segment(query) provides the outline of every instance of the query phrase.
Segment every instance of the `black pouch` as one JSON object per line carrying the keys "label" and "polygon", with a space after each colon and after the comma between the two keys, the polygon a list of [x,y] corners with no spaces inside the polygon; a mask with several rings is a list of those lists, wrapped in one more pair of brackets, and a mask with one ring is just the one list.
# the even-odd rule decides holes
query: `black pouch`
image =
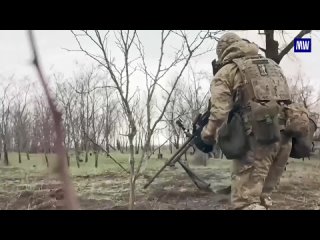
{"label": "black pouch", "polygon": [[312,150],[312,143],[308,137],[305,137],[301,138],[292,138],[292,148],[290,153],[290,157],[293,158],[298,159],[306,157],[309,157]]}
{"label": "black pouch", "polygon": [[245,131],[244,127],[243,122],[239,113],[235,112],[236,113],[229,114],[228,122],[222,126],[219,130],[218,137],[218,144],[221,150],[227,159],[238,159],[242,157],[246,154],[249,149],[248,137]]}

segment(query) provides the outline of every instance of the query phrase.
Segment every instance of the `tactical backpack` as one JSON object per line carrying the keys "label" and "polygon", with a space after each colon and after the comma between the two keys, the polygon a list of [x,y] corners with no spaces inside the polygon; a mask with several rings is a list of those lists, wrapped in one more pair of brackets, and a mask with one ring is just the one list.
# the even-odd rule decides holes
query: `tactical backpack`
{"label": "tactical backpack", "polygon": [[297,103],[293,103],[285,107],[284,110],[286,121],[286,127],[284,132],[287,136],[295,138],[302,138],[308,136],[309,132],[310,121],[314,121],[309,118],[309,113],[307,109],[302,105]]}
{"label": "tactical backpack", "polygon": [[283,111],[283,106],[291,103],[291,97],[286,78],[285,78],[279,65],[270,59],[265,58],[261,56],[257,56],[248,58],[249,57],[234,59],[233,61],[238,67],[244,81],[243,85],[240,90],[239,100],[246,111],[244,113],[246,119],[245,124],[251,131],[257,142],[261,144],[271,144],[280,140],[280,131],[284,129],[285,121]]}
{"label": "tactical backpack", "polygon": [[309,157],[312,150],[313,140],[313,136],[315,132],[317,129],[317,123],[316,125],[317,120],[311,117],[309,118],[308,119],[308,134],[303,136],[297,137],[293,137],[292,140],[292,148],[290,153],[290,157],[299,159],[300,158]]}

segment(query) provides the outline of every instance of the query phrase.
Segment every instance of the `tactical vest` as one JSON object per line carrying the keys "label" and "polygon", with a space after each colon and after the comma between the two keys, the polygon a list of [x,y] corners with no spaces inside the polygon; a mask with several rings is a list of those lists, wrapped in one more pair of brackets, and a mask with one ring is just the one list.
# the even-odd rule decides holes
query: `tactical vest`
{"label": "tactical vest", "polygon": [[240,88],[237,100],[244,109],[243,116],[248,133],[252,133],[257,141],[262,144],[271,144],[280,140],[280,131],[284,128],[286,120],[284,115],[283,107],[291,103],[291,97],[289,87],[280,67],[275,62],[269,59],[260,56],[249,57],[234,59],[233,62],[238,66],[243,80],[243,84]]}
{"label": "tactical vest", "polygon": [[259,56],[255,58],[243,58],[233,59],[233,62],[236,63],[243,77],[244,83],[243,90],[245,91],[245,95],[243,101],[247,102],[250,100],[259,102],[266,101],[277,100],[275,101],[291,102],[291,97],[289,87],[280,67],[273,61]]}

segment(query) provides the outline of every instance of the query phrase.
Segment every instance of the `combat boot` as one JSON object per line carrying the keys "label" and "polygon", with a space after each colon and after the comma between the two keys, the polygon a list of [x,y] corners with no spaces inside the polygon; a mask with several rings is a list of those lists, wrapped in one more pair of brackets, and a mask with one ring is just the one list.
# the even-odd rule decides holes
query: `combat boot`
{"label": "combat boot", "polygon": [[255,204],[251,204],[241,209],[242,210],[267,210],[266,207],[263,206],[257,203],[253,203]]}
{"label": "combat boot", "polygon": [[271,207],[273,203],[271,197],[269,196],[263,196],[265,197],[261,197],[261,204],[267,208],[267,209]]}

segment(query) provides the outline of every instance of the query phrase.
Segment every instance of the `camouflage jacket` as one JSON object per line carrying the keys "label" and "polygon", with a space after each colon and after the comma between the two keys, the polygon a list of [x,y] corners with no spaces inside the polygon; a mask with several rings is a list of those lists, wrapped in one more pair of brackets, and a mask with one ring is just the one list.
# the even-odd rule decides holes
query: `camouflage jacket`
{"label": "camouflage jacket", "polygon": [[235,93],[238,87],[243,84],[243,80],[239,71],[236,64],[232,62],[232,59],[237,58],[248,56],[258,56],[258,46],[252,43],[248,43],[245,41],[240,41],[232,44],[228,47],[222,52],[220,60],[223,66],[217,73],[214,78],[210,85],[211,97],[211,104],[210,115],[209,119],[222,123],[227,119],[229,113],[233,107],[234,102],[233,102]]}

